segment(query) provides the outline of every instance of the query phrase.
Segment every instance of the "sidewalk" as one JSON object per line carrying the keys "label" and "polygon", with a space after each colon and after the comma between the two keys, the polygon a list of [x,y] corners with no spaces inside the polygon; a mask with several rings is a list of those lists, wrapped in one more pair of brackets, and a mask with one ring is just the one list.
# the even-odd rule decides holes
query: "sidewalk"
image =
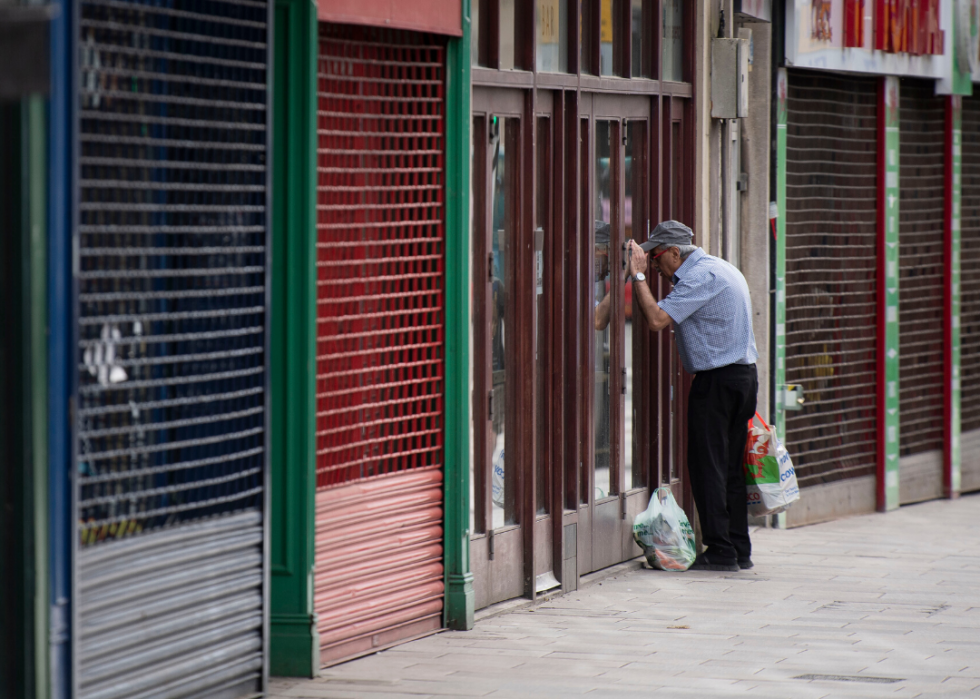
{"label": "sidewalk", "polygon": [[669,573],[640,569],[617,576],[539,605],[485,619],[470,632],[445,632],[329,669],[317,680],[272,679],[271,698],[390,699],[464,697],[676,697],[735,696],[780,697],[980,696],[980,494],[953,501],[937,501],[906,507],[892,513],[863,516],[787,531],[759,529],[753,532],[755,569],[734,573]]}

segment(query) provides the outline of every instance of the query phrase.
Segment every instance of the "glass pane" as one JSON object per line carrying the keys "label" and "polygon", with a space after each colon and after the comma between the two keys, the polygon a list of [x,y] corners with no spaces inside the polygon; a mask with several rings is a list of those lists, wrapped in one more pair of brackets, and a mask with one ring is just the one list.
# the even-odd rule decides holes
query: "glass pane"
{"label": "glass pane", "polygon": [[[646,170],[646,122],[635,121],[627,123],[627,142],[625,150],[625,218],[626,224],[625,241],[632,239],[643,241],[647,236],[648,220],[645,212]],[[639,467],[637,440],[637,403],[634,399],[634,358],[640,355],[633,350],[641,338],[633,333],[633,315],[641,313],[634,302],[632,283],[626,283],[625,346],[626,390],[624,420],[625,436],[624,470],[627,490],[645,485],[644,473]]]}
{"label": "glass pane", "polygon": [[481,0],[471,0],[471,65],[475,66],[480,65],[479,55],[480,19],[480,6]]}
{"label": "glass pane", "polygon": [[649,41],[650,31],[644,28],[650,25],[649,21],[644,22],[644,6],[650,4],[644,0],[631,0],[631,76],[636,77],[650,77],[650,71],[645,42]]}
{"label": "glass pane", "polygon": [[566,12],[567,0],[538,0],[538,11],[536,16],[537,28],[537,44],[536,67],[539,72],[567,72],[568,64],[567,16]]}
{"label": "glass pane", "polygon": [[683,33],[682,16],[683,4],[682,0],[662,0],[663,5],[663,27],[662,56],[663,74],[662,79],[666,81],[683,81],[682,64]]}
{"label": "glass pane", "polygon": [[610,178],[611,130],[609,121],[597,121],[594,172],[595,209],[597,216],[595,231],[594,273],[596,310],[595,355],[595,382],[593,412],[594,430],[594,496],[596,500],[610,495],[610,342],[611,336],[609,324],[611,274],[610,265],[610,223],[611,191]]}
{"label": "glass pane", "polygon": [[678,184],[682,176],[681,147],[681,126],[680,122],[674,121],[671,125],[670,157],[671,171],[669,179],[670,183],[670,217],[674,219],[680,219],[680,203],[679,201],[680,189]]}
{"label": "glass pane", "polygon": [[[590,225],[590,210],[591,190],[592,186],[590,164],[590,124],[589,119],[581,119],[580,132],[580,155],[581,170],[579,186],[580,219],[583,226]],[[578,465],[580,477],[579,490],[579,499],[581,504],[588,504],[591,493],[590,486],[589,469],[587,468],[588,460],[583,453],[583,458]],[[587,228],[583,232],[583,238],[587,237]],[[590,327],[588,323],[583,323],[584,328]],[[587,319],[592,320],[591,312]],[[587,337],[583,331],[583,338]]]}
{"label": "glass pane", "polygon": [[[471,229],[473,250],[478,249],[478,236],[485,235],[485,223],[477,211],[476,203],[486,197],[483,190],[484,179],[478,175],[485,161],[479,157],[481,147],[485,147],[484,117],[480,116],[473,119],[472,137],[470,154],[471,158],[472,188],[470,201]],[[484,490],[478,487],[479,482],[476,476],[476,464],[478,457],[481,462],[486,458],[482,454],[478,454],[474,448],[477,443],[476,431],[482,427],[471,422],[470,447],[470,497],[469,520],[471,534],[483,531],[484,516],[482,505]],[[478,284],[485,284],[485,278],[480,278],[472,272],[476,265],[471,264],[471,277],[472,282],[470,316],[470,357],[478,358],[481,353],[474,353],[474,340],[476,336]],[[470,392],[475,403],[477,399],[475,388],[475,367],[469,362],[469,380]],[[476,421],[478,413],[474,404],[471,418]],[[478,507],[481,511],[480,516],[476,514]]]}
{"label": "glass pane", "polygon": [[515,20],[516,0],[499,0],[499,69],[515,69]]}
{"label": "glass pane", "polygon": [[550,188],[549,184],[550,164],[550,121],[546,118],[538,118],[537,123],[536,166],[535,180],[536,224],[534,238],[535,300],[534,360],[535,455],[536,514],[546,514],[548,510],[548,494],[550,490],[549,470],[546,461],[546,441],[550,438],[545,429],[546,387],[545,379],[547,364],[547,318],[548,295],[545,291],[546,273],[544,252],[550,233]]}
{"label": "glass pane", "polygon": [[516,154],[519,148],[519,120],[492,117],[491,122],[492,149],[491,154],[492,247],[493,263],[491,337],[492,375],[492,416],[491,421],[492,467],[491,482],[493,507],[492,528],[517,523],[518,519],[516,471],[509,478],[505,462],[505,432],[513,426],[514,416],[509,414],[511,406],[507,394],[507,375],[515,360],[516,346],[508,346],[508,338],[517,337],[514,328],[512,264],[514,237],[516,233],[517,169],[505,167],[505,152]]}
{"label": "glass pane", "polygon": [[600,9],[600,70],[599,74],[605,76],[610,76],[614,75],[613,64],[613,38],[614,34],[613,21],[613,0],[601,0]]}

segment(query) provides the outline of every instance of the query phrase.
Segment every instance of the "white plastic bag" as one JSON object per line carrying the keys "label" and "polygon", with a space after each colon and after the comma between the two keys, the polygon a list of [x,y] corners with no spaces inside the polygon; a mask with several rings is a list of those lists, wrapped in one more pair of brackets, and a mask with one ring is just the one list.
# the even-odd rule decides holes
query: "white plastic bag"
{"label": "white plastic bag", "polygon": [[685,571],[693,564],[696,555],[693,529],[684,511],[678,506],[669,489],[659,487],[654,493],[646,510],[636,516],[633,526],[633,538],[643,551],[651,567],[668,571]]}
{"label": "white plastic bag", "polygon": [[783,512],[794,502],[799,499],[799,489],[793,465],[790,456],[782,443],[778,438],[774,427],[766,423],[757,412],[756,417],[763,427],[757,427],[753,420],[749,420],[745,456],[743,461],[746,478],[748,513],[754,517]]}

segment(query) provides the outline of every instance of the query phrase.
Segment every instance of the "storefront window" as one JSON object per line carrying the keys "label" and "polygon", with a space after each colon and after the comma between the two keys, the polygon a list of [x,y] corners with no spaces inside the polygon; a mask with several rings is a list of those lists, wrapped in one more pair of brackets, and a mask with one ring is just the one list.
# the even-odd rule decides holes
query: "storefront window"
{"label": "storefront window", "polygon": [[537,129],[535,179],[536,219],[534,235],[534,269],[535,281],[534,375],[535,389],[534,393],[535,431],[537,437],[535,443],[535,502],[537,514],[547,514],[550,479],[546,459],[546,440],[550,438],[546,431],[546,384],[545,380],[548,364],[548,311],[549,301],[546,252],[551,233],[550,218],[550,119],[538,118],[536,124]]}
{"label": "storefront window", "polygon": [[651,26],[652,17],[649,11],[650,0],[631,0],[631,77],[651,77],[650,64],[648,55],[649,49],[650,31],[645,29]]}
{"label": "storefront window", "polygon": [[684,80],[682,63],[683,41],[683,0],[662,0],[663,14],[663,31],[662,50],[663,80],[680,82]]}
{"label": "storefront window", "polygon": [[492,528],[518,523],[517,492],[517,473],[509,477],[505,459],[506,431],[513,418],[509,414],[507,370],[516,357],[516,345],[509,346],[516,334],[512,327],[514,322],[513,301],[514,284],[512,266],[516,229],[517,168],[505,163],[505,154],[509,153],[515,158],[519,150],[519,120],[491,117],[491,186],[492,218],[491,239],[493,259],[491,298],[491,315],[492,409],[491,414],[492,482]]}
{"label": "storefront window", "polygon": [[516,52],[516,32],[515,22],[516,0],[499,0],[499,69],[514,69]]}
{"label": "storefront window", "polygon": [[536,67],[539,72],[568,72],[567,7],[567,0],[538,0],[536,19],[537,53],[536,58]]}
{"label": "storefront window", "polygon": [[480,65],[479,47],[480,43],[479,39],[480,35],[480,8],[481,0],[471,0],[471,10],[470,14],[471,20],[471,64],[474,66]]}
{"label": "storefront window", "polygon": [[600,69],[599,74],[605,76],[610,76],[614,75],[613,45],[614,34],[613,11],[613,0],[601,0],[600,9]]}
{"label": "storefront window", "polygon": [[[611,136],[610,121],[596,121],[596,135],[594,181],[596,219],[595,224],[594,271],[596,314],[608,317],[611,312],[609,295],[612,281],[610,263],[611,227],[611,180],[610,176]],[[608,321],[595,331],[594,439],[595,500],[611,495],[610,460],[611,433],[610,416],[611,325]],[[606,309],[599,309],[605,303]]]}
{"label": "storefront window", "polygon": [[[642,469],[633,467],[638,464],[637,437],[637,402],[634,398],[634,381],[639,353],[633,351],[641,339],[632,331],[637,324],[633,322],[642,314],[638,306],[633,286],[642,282],[633,282],[626,285],[625,344],[626,392],[624,417],[625,439],[624,467],[626,488],[630,489],[645,486],[645,480]],[[648,223],[643,194],[646,187],[646,121],[632,121],[627,123],[627,138],[625,150],[625,209],[624,216],[626,223],[624,242],[634,239],[646,239]]]}

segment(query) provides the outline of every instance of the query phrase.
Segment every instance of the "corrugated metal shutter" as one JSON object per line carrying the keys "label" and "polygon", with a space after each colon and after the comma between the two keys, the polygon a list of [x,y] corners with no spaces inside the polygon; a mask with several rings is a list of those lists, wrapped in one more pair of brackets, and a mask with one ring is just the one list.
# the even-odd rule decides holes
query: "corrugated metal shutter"
{"label": "corrugated metal shutter", "polygon": [[78,392],[76,418],[75,695],[85,699],[245,696],[262,690],[265,636],[263,625],[264,564],[266,223],[267,5],[262,2],[161,2],[153,5],[115,0],[81,2],[78,41],[79,81],[79,162],[77,243]]}
{"label": "corrugated metal shutter", "polygon": [[417,33],[321,24],[319,65],[317,459],[316,600],[324,665],[440,627],[443,591],[442,546],[442,489],[444,361],[444,84],[445,40]]}
{"label": "corrugated metal shutter", "polygon": [[980,490],[980,96],[963,97],[962,125],[961,214],[961,454],[962,490],[966,492]]}
{"label": "corrugated metal shutter", "polygon": [[874,79],[798,71],[789,72],[787,162],[786,235],[786,383],[803,385],[806,395],[804,410],[786,413],[786,440],[802,487],[874,474],[876,461],[876,220],[877,84]]}
{"label": "corrugated metal shutter", "polygon": [[900,86],[900,200],[899,235],[900,299],[899,325],[900,361],[900,415],[901,503],[941,496],[942,477],[943,414],[944,220],[944,176],[945,98],[936,95],[933,81],[903,79]]}

